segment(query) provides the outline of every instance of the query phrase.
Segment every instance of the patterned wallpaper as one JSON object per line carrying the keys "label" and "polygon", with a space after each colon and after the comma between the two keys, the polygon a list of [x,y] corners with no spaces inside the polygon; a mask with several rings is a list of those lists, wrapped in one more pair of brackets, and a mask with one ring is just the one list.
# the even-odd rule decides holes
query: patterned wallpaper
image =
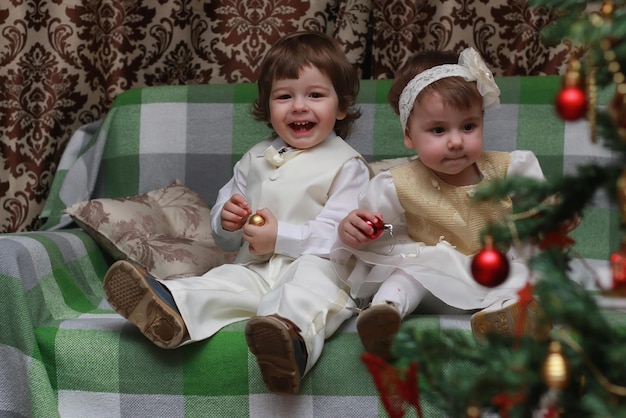
{"label": "patterned wallpaper", "polygon": [[551,48],[542,43],[539,31],[557,17],[552,11],[531,9],[522,1],[326,0],[322,1],[282,0],[89,0],[66,2],[58,0],[5,0],[0,9],[0,140],[0,232],[13,232],[37,229],[41,211],[62,152],[73,132],[80,126],[103,117],[116,96],[129,88],[148,85],[253,82],[265,52],[283,34],[305,29],[322,31],[333,35],[343,47],[349,59],[364,78],[389,78],[412,52],[425,49],[460,49],[472,45],[482,54],[496,75],[555,74],[564,72],[570,48],[566,43]]}

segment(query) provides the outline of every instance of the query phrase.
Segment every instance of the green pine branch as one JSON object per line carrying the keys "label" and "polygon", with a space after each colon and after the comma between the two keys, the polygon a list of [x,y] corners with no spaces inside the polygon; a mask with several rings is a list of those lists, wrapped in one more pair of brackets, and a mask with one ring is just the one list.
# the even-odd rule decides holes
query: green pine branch
{"label": "green pine branch", "polygon": [[[404,323],[392,347],[400,366],[414,361],[419,362],[420,398],[447,411],[450,416],[459,417],[466,416],[467,407],[475,405],[497,413],[494,401],[503,395],[512,397],[521,393],[525,397],[508,412],[510,418],[529,417],[538,408],[540,400],[549,390],[544,380],[543,368],[550,340],[559,341],[568,364],[569,383],[560,393],[560,412],[562,417],[626,418],[626,329],[615,326],[598,306],[593,294],[568,277],[569,252],[557,244],[537,252],[527,261],[538,279],[534,287],[534,294],[546,316],[555,326],[548,341],[525,336],[517,337],[489,334],[485,345],[478,345],[469,333],[456,330],[423,330],[415,320]],[[579,166],[575,173],[554,181],[547,182],[521,177],[512,177],[493,182],[476,193],[476,200],[498,200],[509,196],[514,202],[514,214],[508,222],[492,225],[484,233],[492,234],[494,243],[510,245],[516,240],[538,243],[564,221],[584,212],[600,190],[614,201],[619,192],[617,182],[626,167],[626,138],[621,139],[606,108],[598,108],[597,125],[600,144],[617,155],[611,166],[592,164]],[[612,90],[616,81],[599,43],[609,41],[614,60],[626,73],[626,1],[615,1],[611,16],[589,15],[586,0],[529,0],[529,6],[540,7],[546,16],[560,16],[555,22],[542,30],[543,39],[556,45],[563,42],[582,45],[587,55],[581,58],[581,76],[591,74],[588,63],[595,67],[597,88]]]}
{"label": "green pine branch", "polygon": [[[508,413],[511,418],[529,417],[538,406],[541,398],[549,389],[544,380],[543,366],[548,352],[549,340],[539,340],[533,337],[523,336],[518,338],[496,334],[490,334],[485,345],[478,345],[471,336],[457,330],[424,330],[415,322],[406,322],[393,344],[394,353],[401,359],[400,364],[419,362],[421,399],[446,410],[452,416],[463,416],[469,405],[481,406],[484,411],[498,412],[493,400],[504,394],[514,399],[517,394],[524,395]],[[612,328],[590,293],[579,284],[569,279],[563,266],[568,256],[556,247],[544,251],[531,259],[531,266],[542,278],[535,287],[535,296],[555,327],[550,338],[562,342],[563,352],[569,366],[569,385],[560,392],[563,416],[605,417],[626,418],[626,399],[609,392],[594,370],[599,371],[599,376],[616,385],[626,385],[626,335]]]}
{"label": "green pine branch", "polygon": [[550,182],[519,176],[515,176],[495,180],[485,187],[476,191],[474,198],[478,201],[491,200],[495,201],[510,197],[514,200],[514,209],[512,218],[501,223],[489,225],[483,234],[489,234],[494,238],[494,242],[503,246],[509,246],[515,240],[539,242],[546,232],[555,231],[564,220],[573,219],[577,214],[581,214],[594,198],[598,190],[605,190],[608,196],[615,196],[615,184],[622,171],[622,167],[603,167],[593,164],[578,167],[577,174],[565,176],[561,179]]}

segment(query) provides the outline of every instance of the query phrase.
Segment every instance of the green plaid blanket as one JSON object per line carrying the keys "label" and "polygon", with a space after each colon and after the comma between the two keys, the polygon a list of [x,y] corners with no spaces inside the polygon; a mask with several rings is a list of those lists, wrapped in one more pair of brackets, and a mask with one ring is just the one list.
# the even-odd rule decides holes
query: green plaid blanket
{"label": "green plaid blanket", "polygon": [[[385,417],[375,386],[360,359],[362,349],[352,319],[327,343],[322,358],[306,378],[299,396],[276,396],[265,391],[255,360],[248,352],[243,335],[244,323],[230,325],[209,340],[173,350],[162,350],[152,345],[132,326],[110,309],[103,297],[101,282],[111,261],[85,232],[75,228],[62,212],[65,207],[90,198],[131,196],[165,186],[178,179],[212,203],[220,186],[230,177],[233,164],[248,148],[268,133],[267,127],[252,120],[247,109],[257,90],[253,84],[174,86],[134,89],[119,96],[105,119],[78,129],[64,154],[42,217],[46,220],[40,232],[0,235],[0,416],[43,417],[151,417],[160,416],[243,417]],[[610,160],[612,156],[599,145],[589,142],[586,122],[565,123],[554,116],[553,99],[560,86],[559,77],[511,77],[497,79],[502,91],[502,107],[486,114],[485,148],[497,150],[532,149],[538,156],[549,179],[573,171],[579,163]],[[403,147],[400,124],[385,100],[390,81],[363,81],[359,101],[363,115],[348,141],[370,161],[410,155]],[[585,266],[593,266],[599,276],[608,277],[606,260],[619,241],[618,213],[605,196],[599,196],[572,237],[586,264],[579,263],[573,275],[588,284],[592,275]],[[418,316],[408,320],[423,328],[447,328],[469,336],[467,316]],[[424,404],[426,417],[444,417],[443,412]]]}

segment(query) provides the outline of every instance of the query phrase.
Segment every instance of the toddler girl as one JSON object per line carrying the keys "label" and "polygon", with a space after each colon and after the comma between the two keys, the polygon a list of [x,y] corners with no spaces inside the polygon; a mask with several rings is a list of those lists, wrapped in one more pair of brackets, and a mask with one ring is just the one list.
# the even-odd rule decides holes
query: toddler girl
{"label": "toddler girl", "polygon": [[[480,232],[488,223],[502,219],[512,212],[512,202],[509,198],[496,202],[476,202],[472,200],[473,190],[496,178],[512,175],[521,175],[544,179],[536,155],[529,151],[489,152],[483,151],[483,112],[499,104],[499,90],[491,72],[477,53],[471,47],[458,55],[447,52],[431,52],[417,55],[396,75],[389,94],[391,105],[400,116],[406,148],[416,150],[417,159],[377,175],[359,195],[359,209],[352,211],[341,223],[338,231],[342,244],[334,250],[332,257],[341,264],[350,265],[347,260],[357,258],[356,267],[346,274],[353,298],[371,300],[371,305],[362,311],[357,320],[357,330],[366,350],[387,359],[391,357],[390,344],[399,328],[401,319],[413,311],[427,296],[461,311],[472,312],[471,324],[474,335],[480,341],[489,330],[512,333],[524,305],[518,302],[518,292],[529,280],[529,271],[524,262],[509,249],[510,275],[501,287],[489,288],[479,285],[470,274],[471,256],[481,249]],[[377,218],[393,224],[401,220],[409,238],[394,243],[393,238],[380,238],[372,242],[370,235]],[[524,326],[526,332],[546,332],[544,327],[537,328],[537,303],[531,301]],[[396,225],[394,235],[400,232]]]}

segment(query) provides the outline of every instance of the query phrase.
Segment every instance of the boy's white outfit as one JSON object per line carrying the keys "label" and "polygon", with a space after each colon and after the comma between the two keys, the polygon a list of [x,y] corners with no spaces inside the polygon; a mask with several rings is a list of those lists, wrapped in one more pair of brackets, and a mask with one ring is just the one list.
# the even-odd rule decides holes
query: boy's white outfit
{"label": "boy's white outfit", "polygon": [[480,248],[479,233],[490,219],[502,219],[502,215],[511,212],[511,201],[500,204],[490,202],[478,203],[471,201],[474,191],[491,180],[504,176],[519,175],[544,179],[537,157],[531,151],[514,151],[510,153],[498,152],[483,153],[477,164],[484,178],[478,185],[458,187],[448,185],[422,164],[418,159],[402,166],[393,168],[374,177],[359,197],[359,207],[382,214],[384,222],[394,224],[393,236],[384,235],[359,251],[340,242],[330,255],[337,264],[337,269],[349,285],[353,297],[367,301],[373,296],[372,303],[388,301],[394,303],[403,317],[415,310],[421,300],[430,293],[449,306],[463,310],[475,310],[489,307],[500,308],[502,303],[512,303],[518,299],[517,292],[527,284],[530,272],[513,247],[507,254],[510,261],[510,273],[508,279],[499,287],[487,288],[477,283],[472,276],[470,265],[473,254]]}
{"label": "boy's white outfit", "polygon": [[[252,317],[276,314],[293,321],[300,329],[306,345],[308,357],[305,373],[313,366],[321,353],[325,338],[333,334],[344,321],[353,315],[354,303],[349,296],[346,285],[339,278],[328,257],[337,236],[336,230],[339,223],[357,204],[357,195],[371,177],[369,169],[358,153],[338,136],[332,134],[312,149],[279,152],[285,144],[281,139],[267,140],[252,147],[235,166],[234,175],[220,191],[211,212],[213,233],[216,243],[226,250],[240,249],[235,263],[216,267],[202,276],[159,281],[171,292],[185,322],[190,338],[184,344],[208,338],[226,325]],[[228,232],[221,228],[220,213],[225,202],[235,193],[245,196],[253,212],[268,207],[279,221],[275,252],[265,256],[256,256],[250,253],[246,242],[242,240],[242,231]]]}

